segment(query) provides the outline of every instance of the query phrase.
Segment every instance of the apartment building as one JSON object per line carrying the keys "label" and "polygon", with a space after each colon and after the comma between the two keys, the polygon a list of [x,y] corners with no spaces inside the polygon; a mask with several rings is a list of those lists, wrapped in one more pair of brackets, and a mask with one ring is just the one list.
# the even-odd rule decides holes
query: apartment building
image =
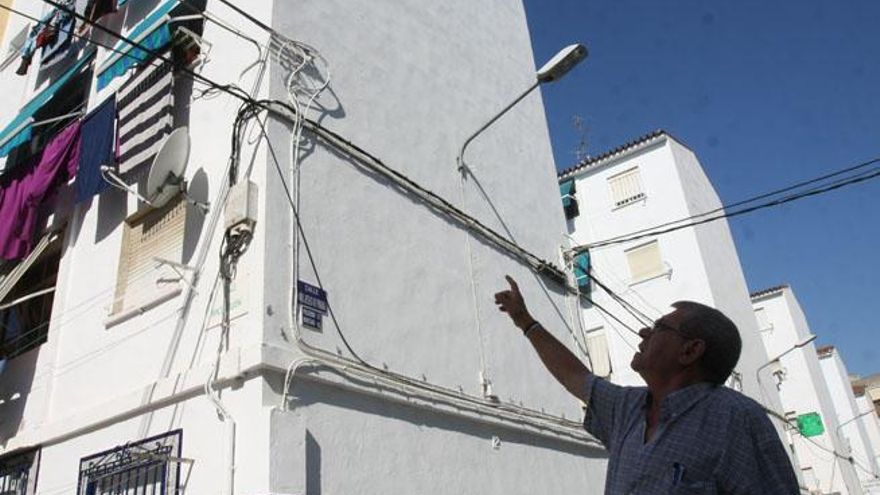
{"label": "apartment building", "polygon": [[534,314],[566,340],[577,324],[558,246],[565,228],[540,93],[533,93],[471,144],[461,174],[455,159],[466,137],[536,79],[523,5],[519,0],[492,3],[341,0],[285,1],[170,0],[62,1],[15,0],[1,44],[7,56],[0,71],[0,141],[4,264],[0,289],[3,370],[0,374],[0,491],[31,494],[188,493],[206,494],[433,493],[598,493],[603,485],[607,453],[580,427],[581,407],[550,380],[526,341],[494,307],[492,297],[508,273],[518,279]]}
{"label": "apartment building", "polygon": [[755,292],[751,297],[763,341],[771,358],[764,366],[771,371],[771,380],[761,383],[762,390],[778,391],[786,418],[792,423],[786,427],[786,439],[794,452],[798,467],[802,472],[805,485],[814,493],[861,493],[859,477],[854,466],[845,460],[847,450],[845,441],[841,435],[835,401],[820,362],[815,344],[816,334],[812,331],[791,286],[783,285]]}

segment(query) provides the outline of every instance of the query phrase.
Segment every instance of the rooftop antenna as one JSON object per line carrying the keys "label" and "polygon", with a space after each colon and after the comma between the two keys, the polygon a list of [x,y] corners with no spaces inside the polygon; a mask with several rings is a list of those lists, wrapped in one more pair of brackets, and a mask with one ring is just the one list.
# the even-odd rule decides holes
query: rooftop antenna
{"label": "rooftop antenna", "polygon": [[162,144],[154,158],[148,174],[145,196],[142,196],[125,183],[106,165],[100,167],[104,178],[113,185],[134,195],[152,208],[160,208],[164,206],[172,199],[179,194],[183,194],[185,200],[199,208],[205,214],[208,210],[208,204],[197,201],[187,195],[184,174],[189,157],[190,149],[190,140],[187,127],[183,126],[172,131]]}
{"label": "rooftop antenna", "polygon": [[577,163],[581,163],[584,159],[589,158],[589,154],[587,152],[587,146],[586,133],[584,123],[584,119],[578,115],[574,115],[571,120],[572,126],[574,127],[579,138],[579,141],[574,151]]}

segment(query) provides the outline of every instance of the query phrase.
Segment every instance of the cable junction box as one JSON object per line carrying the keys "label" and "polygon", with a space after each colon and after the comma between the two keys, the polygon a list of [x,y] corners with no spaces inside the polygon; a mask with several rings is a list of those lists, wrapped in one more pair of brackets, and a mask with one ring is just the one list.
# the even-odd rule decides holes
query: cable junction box
{"label": "cable junction box", "polygon": [[248,180],[243,182],[236,184],[231,188],[227,199],[224,213],[225,219],[225,228],[228,230],[234,228],[243,228],[252,229],[257,219],[258,195],[258,186],[253,182]]}

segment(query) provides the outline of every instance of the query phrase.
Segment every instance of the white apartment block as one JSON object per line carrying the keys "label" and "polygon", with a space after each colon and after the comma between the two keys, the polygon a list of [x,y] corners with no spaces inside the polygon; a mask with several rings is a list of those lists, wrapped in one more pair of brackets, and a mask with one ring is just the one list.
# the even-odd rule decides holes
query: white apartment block
{"label": "white apartment block", "polygon": [[[789,286],[783,285],[752,293],[752,303],[763,341],[770,359],[765,366],[771,373],[769,380],[762,380],[761,389],[770,393],[778,391],[783,408],[782,412],[792,423],[785,428],[789,446],[795,453],[794,459],[802,473],[805,485],[814,493],[862,493],[860,478],[853,464],[846,461],[847,445],[841,434],[835,400],[816,352],[815,338],[793,291]],[[821,433],[806,430],[804,434],[796,426],[817,417],[822,424]]]}
{"label": "white apartment block", "polygon": [[876,417],[866,401],[857,401],[852,389],[847,369],[839,352],[832,346],[824,346],[817,349],[820,365],[832,397],[838,424],[836,428],[844,445],[843,452],[848,461],[854,468],[865,492],[880,493],[880,469],[878,469],[877,445],[872,443],[872,435],[868,432],[876,429],[867,426],[866,422],[873,422],[876,426]]}
{"label": "white apartment block", "polygon": [[[564,340],[577,328],[573,297],[561,284],[560,234],[565,231],[541,97],[534,92],[472,143],[464,181],[455,164],[465,138],[536,79],[523,2],[324,0],[127,0],[96,22],[128,38],[126,42],[97,27],[77,32],[68,45],[45,30],[46,24],[67,22],[42,0],[16,0],[3,23],[0,117],[4,193],[17,175],[53,179],[21,182],[33,192],[14,215],[3,202],[2,222],[33,227],[33,237],[4,237],[10,250],[0,280],[3,368],[0,372],[0,492],[32,495],[138,493],[277,495],[364,493],[600,493],[608,454],[580,428],[581,407],[553,382],[524,338],[494,306],[492,294],[505,287],[504,274],[517,278],[535,316]],[[737,318],[748,314],[734,296],[745,290],[737,267],[733,289],[716,288],[702,272],[723,263],[728,274],[732,244],[704,246],[706,263],[691,269],[668,255],[664,238],[663,254],[675,270],[639,287],[681,282],[692,297],[717,304]],[[161,166],[186,164],[187,195],[168,196],[162,207],[148,178],[152,162],[172,131],[190,137],[188,160],[181,160],[184,145],[163,147]],[[232,129],[244,101],[226,92],[289,103],[244,119],[236,140]],[[634,214],[672,205],[685,214],[685,201],[648,190],[646,200],[627,207]],[[670,141],[662,155],[685,155],[681,171],[690,181],[705,182],[684,149]],[[78,14],[93,15],[98,3],[75,1]],[[36,46],[25,75],[20,53]],[[107,176],[123,184],[99,191]],[[149,205],[121,185],[150,196]],[[747,337],[746,357],[758,350]],[[691,239],[686,255],[699,251]],[[655,173],[677,173],[673,165]]]}
{"label": "white apartment block", "polygon": [[[771,380],[770,370],[765,368],[767,356],[751,306],[748,290],[727,222],[723,219],[676,229],[665,233],[659,231],[684,224],[722,207],[719,198],[693,151],[661,129],[587,160],[558,174],[568,230],[565,248],[580,247],[577,255],[569,258],[581,291],[593,302],[583,304],[581,309],[583,337],[594,371],[616,383],[627,385],[645,385],[629,365],[641,339],[634,332],[672,310],[671,303],[681,300],[691,300],[718,308],[737,324],[743,341],[741,358],[728,384],[775,411],[782,409],[776,390],[762,391],[758,383]],[[778,431],[783,436],[785,421],[771,416]],[[600,283],[618,296],[629,309],[608,294]],[[586,275],[591,269],[594,279]]]}
{"label": "white apartment block", "polygon": [[[693,152],[664,131],[657,131],[583,162],[558,174],[564,205],[573,205],[567,209],[569,241],[574,246],[601,245],[588,248],[589,262],[597,280],[583,287],[591,299],[636,331],[643,325],[596,284],[601,282],[645,315],[655,319],[672,310],[670,304],[679,300],[691,300],[719,308],[737,324],[743,340],[743,352],[735,376],[735,385],[748,395],[769,405],[779,402],[774,393],[762,398],[754,372],[767,361],[750,305],[745,281],[727,223],[723,220],[682,228],[668,233],[654,234],[658,226],[676,226],[673,222],[711,211],[721,206],[719,199]],[[641,378],[628,366],[640,338],[593,305],[583,312],[588,335],[604,335],[608,353],[596,345],[592,358],[601,375],[606,374],[617,384],[642,384]],[[639,234],[639,238],[618,240],[634,233]]]}

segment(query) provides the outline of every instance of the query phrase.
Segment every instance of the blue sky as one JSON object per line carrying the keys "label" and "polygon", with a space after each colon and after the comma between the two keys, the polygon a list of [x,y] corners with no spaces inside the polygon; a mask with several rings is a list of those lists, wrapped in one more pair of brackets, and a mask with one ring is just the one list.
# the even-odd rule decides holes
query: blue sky
{"label": "blue sky", "polygon": [[[813,0],[773,2],[748,0],[726,2],[688,0],[644,1],[525,0],[536,63],[540,66],[561,47],[578,40],[590,48],[590,57],[561,81],[542,89],[557,165],[561,169],[574,164],[581,133],[571,124],[574,116],[582,118],[589,153],[595,155],[661,127],[693,149],[725,204],[880,156],[880,30],[880,1],[862,0],[843,3]],[[880,179],[729,220],[750,291],[790,283],[820,344],[836,345],[852,373],[868,374],[880,371],[877,325],[880,229]]]}

